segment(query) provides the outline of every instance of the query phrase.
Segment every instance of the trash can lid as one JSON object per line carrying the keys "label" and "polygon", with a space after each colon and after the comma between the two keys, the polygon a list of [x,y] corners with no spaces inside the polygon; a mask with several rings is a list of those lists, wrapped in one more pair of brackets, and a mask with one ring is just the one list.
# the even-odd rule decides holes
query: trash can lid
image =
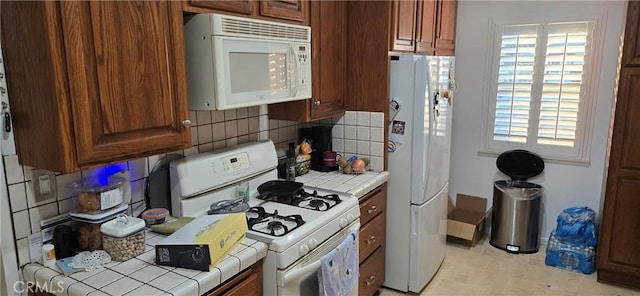
{"label": "trash can lid", "polygon": [[499,155],[496,161],[497,168],[502,172],[507,175],[513,180],[519,180],[524,181],[532,177],[539,175],[544,169],[545,165],[541,157],[534,153],[523,149],[512,150],[506,151]]}

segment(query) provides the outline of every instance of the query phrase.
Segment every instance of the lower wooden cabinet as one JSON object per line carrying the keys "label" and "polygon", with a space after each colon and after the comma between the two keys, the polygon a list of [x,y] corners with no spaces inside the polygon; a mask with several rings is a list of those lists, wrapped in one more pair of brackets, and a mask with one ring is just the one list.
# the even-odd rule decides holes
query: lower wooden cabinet
{"label": "lower wooden cabinet", "polygon": [[207,294],[205,295],[212,296],[224,295],[227,296],[259,296],[263,295],[262,280],[263,261],[260,260],[231,279]]}
{"label": "lower wooden cabinet", "polygon": [[358,295],[368,296],[376,294],[385,279],[385,249],[386,227],[386,207],[387,185],[385,183],[359,199],[360,205],[360,218],[361,226],[359,236],[360,275],[358,291]]}

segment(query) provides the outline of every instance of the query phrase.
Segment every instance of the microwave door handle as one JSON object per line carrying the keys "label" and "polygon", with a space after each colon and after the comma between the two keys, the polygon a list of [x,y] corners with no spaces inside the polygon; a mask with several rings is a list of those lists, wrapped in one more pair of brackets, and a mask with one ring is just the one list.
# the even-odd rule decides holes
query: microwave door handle
{"label": "microwave door handle", "polygon": [[293,54],[294,66],[293,73],[291,73],[292,81],[293,79],[292,87],[291,96],[296,96],[298,92],[298,85],[299,77],[301,70],[298,58],[299,57],[298,52],[293,44],[290,44],[291,50]]}
{"label": "microwave door handle", "polygon": [[291,272],[284,274],[282,280],[282,284],[283,286],[292,281],[302,276],[304,276],[316,271],[320,269],[321,267],[321,260],[317,260],[301,268]]}

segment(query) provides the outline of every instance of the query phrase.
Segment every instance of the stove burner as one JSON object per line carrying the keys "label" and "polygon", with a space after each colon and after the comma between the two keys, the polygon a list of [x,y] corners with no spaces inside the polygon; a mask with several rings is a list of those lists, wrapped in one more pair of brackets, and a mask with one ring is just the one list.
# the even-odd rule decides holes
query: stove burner
{"label": "stove burner", "polygon": [[319,195],[314,189],[313,193],[309,193],[302,189],[292,196],[280,196],[268,194],[262,195],[257,198],[261,199],[299,207],[319,211],[326,211],[330,209],[341,202],[341,200],[337,194]]}
{"label": "stove burner", "polygon": [[279,215],[277,209],[272,213],[267,212],[264,208],[259,206],[248,209],[246,213],[248,228],[254,231],[275,236],[282,236],[287,234],[305,223],[305,222],[300,215],[295,215],[283,216]]}

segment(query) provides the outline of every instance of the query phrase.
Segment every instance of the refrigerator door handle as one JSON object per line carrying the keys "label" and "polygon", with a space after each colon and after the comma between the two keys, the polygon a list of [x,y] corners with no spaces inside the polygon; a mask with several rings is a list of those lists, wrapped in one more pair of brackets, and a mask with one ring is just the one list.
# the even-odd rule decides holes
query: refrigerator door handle
{"label": "refrigerator door handle", "polygon": [[412,210],[411,215],[411,231],[413,236],[416,236],[418,231],[418,223],[417,212],[416,210]]}

